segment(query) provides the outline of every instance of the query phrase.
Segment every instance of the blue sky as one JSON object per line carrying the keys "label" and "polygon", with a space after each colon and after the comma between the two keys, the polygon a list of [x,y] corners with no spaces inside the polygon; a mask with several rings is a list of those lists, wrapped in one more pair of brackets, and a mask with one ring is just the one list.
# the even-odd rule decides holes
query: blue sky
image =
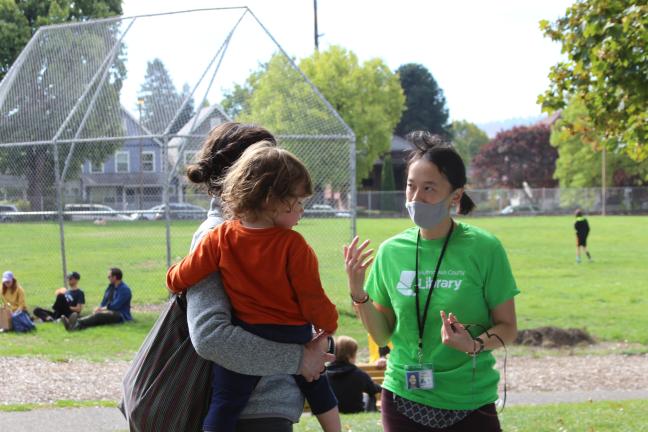
{"label": "blue sky", "polygon": [[[368,0],[318,0],[318,19],[321,50],[335,43],[353,51],[362,61],[379,56],[393,70],[402,64],[412,62],[422,64],[428,68],[444,91],[452,120],[464,119],[477,123],[482,123],[520,117],[538,116],[541,108],[536,104],[537,96],[547,87],[549,67],[561,59],[560,46],[543,37],[537,23],[542,19],[555,20],[564,14],[572,0],[455,0],[451,1],[427,0],[372,1]],[[247,5],[289,54],[299,59],[313,52],[313,0],[182,0],[123,0],[124,15],[129,16],[201,8]],[[186,61],[174,65],[172,60],[165,60],[170,70],[190,67]]]}

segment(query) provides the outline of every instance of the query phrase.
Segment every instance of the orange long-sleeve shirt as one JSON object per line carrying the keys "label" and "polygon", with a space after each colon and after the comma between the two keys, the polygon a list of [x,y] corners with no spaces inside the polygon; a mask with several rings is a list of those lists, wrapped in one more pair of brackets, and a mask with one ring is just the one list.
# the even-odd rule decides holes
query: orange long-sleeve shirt
{"label": "orange long-sleeve shirt", "polygon": [[317,258],[313,250],[299,233],[290,229],[276,227],[264,229],[245,228],[239,220],[225,222],[209,232],[205,236],[192,253],[170,268],[167,273],[167,287],[174,292],[182,292],[216,271],[220,271],[225,289],[237,318],[249,324],[275,324],[298,325],[311,323],[317,328],[332,333],[336,330],[338,314],[335,307],[326,295],[320,281]]}

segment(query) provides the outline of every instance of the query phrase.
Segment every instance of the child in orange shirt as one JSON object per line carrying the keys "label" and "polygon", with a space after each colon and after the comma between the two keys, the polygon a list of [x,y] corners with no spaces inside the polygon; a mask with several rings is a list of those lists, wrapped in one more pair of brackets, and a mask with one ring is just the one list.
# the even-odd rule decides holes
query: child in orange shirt
{"label": "child in orange shirt", "polygon": [[[312,327],[332,334],[337,329],[337,310],[324,292],[320,280],[316,255],[300,234],[292,230],[303,214],[303,200],[312,194],[312,182],[304,164],[292,154],[267,142],[260,142],[247,149],[240,158],[229,170],[222,182],[221,204],[231,218],[208,233],[190,255],[170,268],[167,274],[167,285],[172,292],[182,292],[215,271],[220,271],[224,287],[232,305],[234,323],[257,335],[277,342],[306,344],[312,337]],[[260,377],[240,374],[213,363],[212,402],[203,425],[205,431],[234,431],[236,422]],[[337,401],[324,373],[318,380],[307,382],[302,376],[294,376],[325,432],[336,432],[341,430]]]}

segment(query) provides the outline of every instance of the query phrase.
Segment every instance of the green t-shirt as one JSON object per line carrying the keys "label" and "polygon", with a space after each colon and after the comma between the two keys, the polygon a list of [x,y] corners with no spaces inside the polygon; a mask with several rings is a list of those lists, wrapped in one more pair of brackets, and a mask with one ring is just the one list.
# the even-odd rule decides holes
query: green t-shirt
{"label": "green t-shirt", "polygon": [[[454,313],[462,324],[479,324],[484,328],[473,327],[468,330],[475,337],[492,326],[490,311],[519,293],[505,252],[500,242],[492,235],[476,227],[459,222],[454,229],[438,274],[436,285],[431,299],[423,336],[423,363],[431,363],[434,368],[434,389],[407,391],[405,381],[406,365],[417,365],[418,335],[414,288],[417,228],[411,228],[385,241],[378,250],[375,261],[364,288],[374,302],[394,310],[396,321],[391,340],[393,344],[385,376],[384,387],[397,395],[422,404],[445,409],[474,409],[497,400],[498,372],[494,367],[496,361],[490,352],[483,352],[478,357],[473,380],[473,362],[471,356],[441,344],[441,320],[439,312]],[[445,239],[426,240],[421,237],[419,249],[419,297],[421,318],[439,255]]]}

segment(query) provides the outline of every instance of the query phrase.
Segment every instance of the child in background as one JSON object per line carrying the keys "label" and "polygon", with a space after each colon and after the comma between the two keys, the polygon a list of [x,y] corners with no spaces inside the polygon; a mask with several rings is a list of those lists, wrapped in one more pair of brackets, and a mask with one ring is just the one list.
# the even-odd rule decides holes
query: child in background
{"label": "child in background", "polygon": [[[324,293],[319,276],[317,259],[314,252],[301,235],[292,229],[298,222],[303,212],[303,200],[312,194],[312,183],[306,168],[294,155],[267,142],[260,142],[247,149],[240,158],[228,171],[222,183],[221,201],[225,211],[231,218],[208,233],[189,256],[170,268],[167,274],[167,285],[172,292],[182,292],[214,272],[219,270],[234,313],[233,323],[257,335],[277,342],[305,344],[312,339],[312,327],[332,334],[337,328],[337,310]],[[203,425],[205,431],[234,432],[236,422],[260,377],[240,374],[213,363],[213,388],[211,404]],[[336,432],[341,430],[337,401],[324,373],[317,381],[309,382],[299,375],[295,379],[325,431]]]}
{"label": "child in background", "polygon": [[371,379],[371,377],[363,370],[356,366],[356,358],[358,349],[358,345],[355,339],[347,336],[338,336],[335,341],[336,353],[336,361],[327,366],[327,373],[332,387],[339,402],[339,409],[341,413],[357,413],[365,411],[376,411],[376,394],[381,392],[381,387]]}
{"label": "child in background", "polygon": [[578,265],[581,261],[581,247],[591,263],[592,258],[587,248],[587,239],[590,229],[587,219],[583,216],[583,212],[578,208],[575,213],[576,219],[574,226],[576,233],[576,262]]}

